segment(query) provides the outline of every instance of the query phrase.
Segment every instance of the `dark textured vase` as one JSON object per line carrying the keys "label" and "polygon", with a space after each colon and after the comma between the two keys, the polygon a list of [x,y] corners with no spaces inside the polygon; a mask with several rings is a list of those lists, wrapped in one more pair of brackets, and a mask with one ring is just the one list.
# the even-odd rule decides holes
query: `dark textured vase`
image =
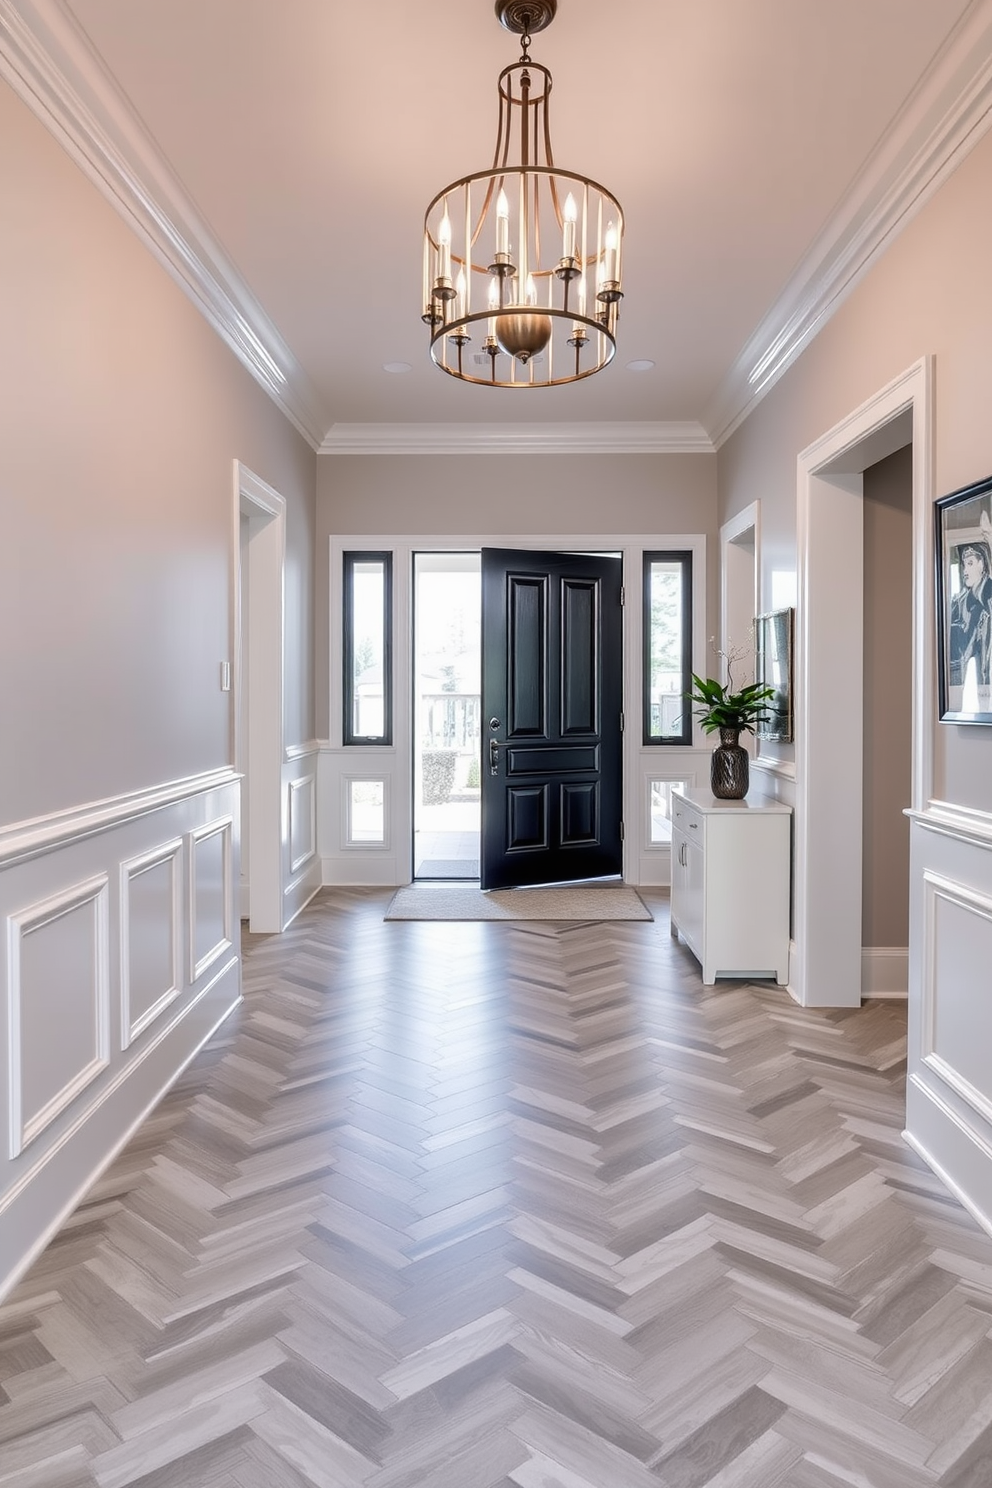
{"label": "dark textured vase", "polygon": [[720,728],[720,743],[711,756],[711,788],[714,796],[724,799],[742,799],[746,796],[749,785],[749,755],[739,741],[740,729]]}

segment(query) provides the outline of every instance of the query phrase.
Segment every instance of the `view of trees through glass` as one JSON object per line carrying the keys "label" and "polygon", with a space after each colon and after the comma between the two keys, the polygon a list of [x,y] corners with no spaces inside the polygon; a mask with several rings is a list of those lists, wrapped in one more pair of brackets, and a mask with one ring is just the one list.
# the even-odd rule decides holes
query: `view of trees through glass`
{"label": "view of trees through glass", "polygon": [[685,695],[691,689],[691,555],[686,552],[644,554],[644,743],[691,743],[691,708]]}

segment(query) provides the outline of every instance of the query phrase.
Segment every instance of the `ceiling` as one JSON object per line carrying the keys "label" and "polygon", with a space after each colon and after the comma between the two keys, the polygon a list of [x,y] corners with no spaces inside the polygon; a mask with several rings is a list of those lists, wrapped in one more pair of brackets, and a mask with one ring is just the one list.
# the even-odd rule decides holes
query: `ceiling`
{"label": "ceiling", "polygon": [[[553,140],[557,164],[603,181],[621,201],[626,217],[624,301],[615,362],[585,383],[521,394],[460,384],[433,367],[419,310],[424,207],[444,183],[490,162],[496,127],[496,75],[518,55],[518,42],[495,21],[492,0],[350,0],[0,0],[0,46],[21,79],[40,63],[25,59],[27,34],[44,47],[50,114],[53,96],[108,194],[138,202],[154,246],[316,446],[356,447],[395,427],[576,425],[651,429],[657,447],[712,448],[735,426],[937,180],[977,116],[966,91],[990,64],[991,0],[611,0],[561,0],[555,24],[533,40],[532,55],[554,72]],[[412,364],[405,376],[382,370],[393,361]],[[647,373],[626,369],[637,358],[655,362]]]}

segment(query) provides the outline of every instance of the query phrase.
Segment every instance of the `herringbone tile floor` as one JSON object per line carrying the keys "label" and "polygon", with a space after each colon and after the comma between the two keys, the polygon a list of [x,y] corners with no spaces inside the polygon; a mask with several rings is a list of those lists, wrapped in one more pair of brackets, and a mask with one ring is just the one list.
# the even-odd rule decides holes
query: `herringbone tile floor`
{"label": "herringbone tile floor", "polygon": [[992,1243],[902,1142],[905,1009],[893,1004],[827,1014],[801,1011],[775,986],[701,985],[696,962],[670,938],[662,895],[655,924],[382,924],[388,892],[325,890],[288,933],[246,947],[245,1000],[0,1310],[0,1483],[6,1488],[305,1488],[924,1488],[987,1488],[992,1482]]}

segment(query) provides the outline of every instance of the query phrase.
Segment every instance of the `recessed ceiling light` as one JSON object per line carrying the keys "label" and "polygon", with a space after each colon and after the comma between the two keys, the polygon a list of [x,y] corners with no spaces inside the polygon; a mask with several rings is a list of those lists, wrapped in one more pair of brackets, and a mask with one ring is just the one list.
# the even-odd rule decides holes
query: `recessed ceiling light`
{"label": "recessed ceiling light", "polygon": [[383,364],[383,370],[392,374],[403,374],[412,371],[412,365],[404,361],[394,361]]}
{"label": "recessed ceiling light", "polygon": [[627,370],[634,372],[646,372],[652,370],[655,366],[655,361],[647,359],[638,359],[630,361],[626,364]]}

